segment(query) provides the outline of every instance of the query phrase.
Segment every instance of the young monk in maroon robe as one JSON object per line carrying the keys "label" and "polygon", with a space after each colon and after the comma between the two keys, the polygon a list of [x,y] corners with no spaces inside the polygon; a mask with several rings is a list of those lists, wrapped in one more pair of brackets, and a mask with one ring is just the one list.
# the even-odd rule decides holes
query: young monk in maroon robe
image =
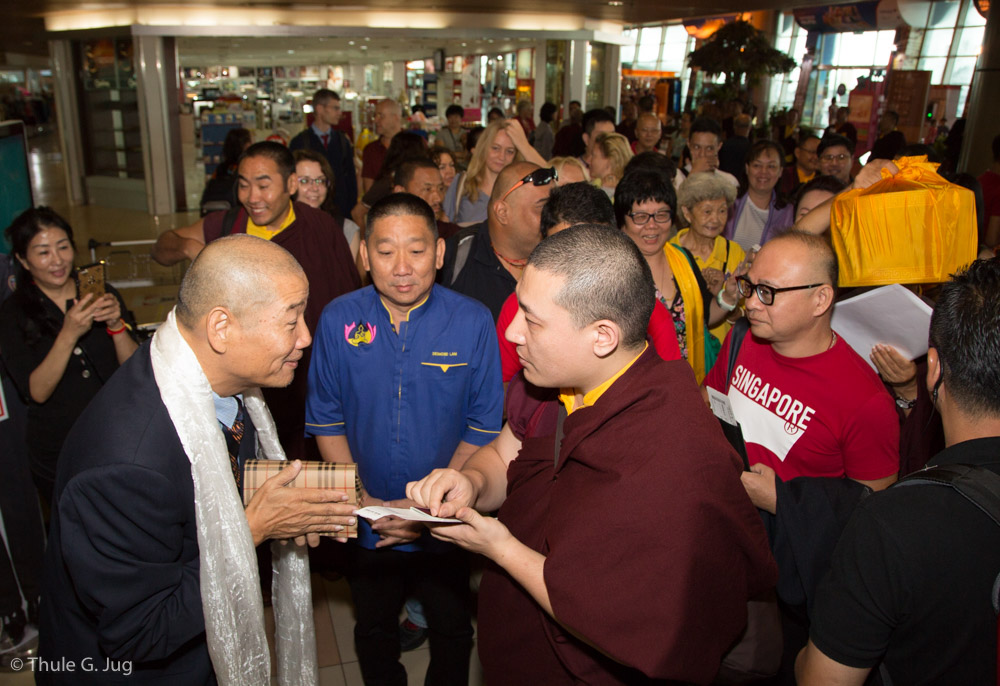
{"label": "young monk in maroon robe", "polygon": [[[285,146],[265,140],[250,146],[241,157],[238,169],[237,204],[234,210],[211,213],[190,226],[163,232],[152,250],[152,256],[158,263],[169,266],[185,259],[194,259],[206,245],[224,235],[245,233],[269,240],[285,248],[301,265],[309,281],[309,295],[304,316],[309,331],[315,332],[323,308],[333,299],[360,287],[360,278],[347,242],[339,225],[329,214],[290,199],[298,189],[294,157]],[[304,419],[311,348],[306,348],[293,381],[287,388],[266,388],[265,397],[274,418],[281,443],[289,459],[321,460],[314,438],[306,440]]]}
{"label": "young monk in maroon robe", "polygon": [[[690,368],[680,361],[664,362],[645,344],[645,330],[654,300],[652,275],[631,240],[613,229],[593,225],[571,228],[543,241],[531,256],[518,289],[519,310],[505,336],[515,344],[524,369],[508,389],[508,422],[497,439],[473,455],[461,470],[439,470],[408,486],[407,495],[440,516],[459,518],[462,524],[434,525],[433,534],[492,559],[480,588],[479,652],[489,684],[637,684],[653,678],[708,684],[746,624],[748,599],[775,585],[777,573],[764,528],[740,481],[740,462],[702,401]],[[554,449],[561,404],[567,410],[558,457]],[[499,508],[499,520],[480,515]]]}

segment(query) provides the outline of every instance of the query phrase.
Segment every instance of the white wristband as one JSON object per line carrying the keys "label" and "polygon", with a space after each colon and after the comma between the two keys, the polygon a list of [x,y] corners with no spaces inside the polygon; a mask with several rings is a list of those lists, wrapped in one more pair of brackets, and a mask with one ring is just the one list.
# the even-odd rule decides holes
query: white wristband
{"label": "white wristband", "polygon": [[729,304],[724,300],[723,295],[725,292],[724,288],[719,291],[716,299],[718,304],[721,308],[727,312],[731,312],[735,310],[738,306],[738,301],[734,304]]}

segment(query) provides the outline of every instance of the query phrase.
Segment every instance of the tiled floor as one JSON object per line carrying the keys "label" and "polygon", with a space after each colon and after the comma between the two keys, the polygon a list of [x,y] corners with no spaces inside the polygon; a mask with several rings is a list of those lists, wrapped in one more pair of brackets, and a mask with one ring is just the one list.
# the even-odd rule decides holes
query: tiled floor
{"label": "tiled floor", "polygon": [[[68,199],[64,169],[57,134],[52,129],[31,137],[29,141],[32,176],[36,204],[48,205],[68,219],[74,230],[78,251],[85,253],[88,240],[111,241],[155,239],[163,230],[185,226],[197,220],[197,212],[182,213],[153,217],[141,212],[92,206],[71,206]],[[313,574],[313,601],[321,686],[359,686],[363,684],[353,642],[353,609],[347,584],[343,579],[332,582]],[[112,255],[112,273],[127,263],[142,273],[130,275],[154,279],[158,285],[122,289],[123,296],[141,323],[161,320],[173,303],[180,271],[164,271],[142,259],[148,248],[137,247],[129,250],[135,257],[118,256]],[[420,649],[404,654],[401,660],[407,670],[409,685],[422,684],[429,659],[427,643]],[[204,175],[192,149],[185,152],[185,168],[190,191],[187,195],[197,203]],[[35,681],[29,672],[17,673],[0,673],[0,686],[29,686]],[[482,684],[481,668],[474,650],[470,672],[470,685],[475,686]],[[89,260],[85,254],[78,254],[77,264],[83,264]],[[98,257],[108,257],[108,249],[99,249]],[[269,625],[274,622],[269,608],[267,614]]]}
{"label": "tiled floor", "polygon": [[[316,634],[319,671],[319,686],[362,686],[363,682],[355,651],[353,637],[354,613],[346,580],[329,581],[315,573],[312,577],[314,619]],[[420,648],[402,655],[401,661],[407,670],[409,686],[422,685],[429,660],[429,651],[426,643]],[[20,673],[0,673],[0,686],[30,686],[35,683],[31,672],[24,671]],[[480,664],[474,648],[470,667],[469,686],[481,686],[483,682]],[[269,633],[273,628],[273,614],[270,608],[265,609],[265,619]]]}

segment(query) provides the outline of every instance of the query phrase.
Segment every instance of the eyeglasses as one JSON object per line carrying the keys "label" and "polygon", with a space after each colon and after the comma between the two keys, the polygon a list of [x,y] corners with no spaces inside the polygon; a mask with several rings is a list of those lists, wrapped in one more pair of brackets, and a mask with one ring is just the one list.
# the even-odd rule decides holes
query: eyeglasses
{"label": "eyeglasses", "polygon": [[311,177],[300,176],[298,179],[298,184],[302,187],[307,187],[311,185],[318,187],[328,187],[329,181],[324,177],[309,178]]}
{"label": "eyeglasses", "polygon": [[832,161],[842,162],[850,158],[851,156],[847,154],[841,154],[837,155],[831,154],[825,154],[820,157],[820,159],[826,162],[834,162]]}
{"label": "eyeglasses", "polygon": [[535,186],[543,186],[558,180],[558,175],[555,168],[541,168],[533,171],[521,179],[510,188],[506,192],[500,199],[502,201],[516,189],[526,184],[530,183]]}
{"label": "eyeglasses", "polygon": [[642,226],[646,224],[652,219],[659,224],[665,224],[672,221],[672,211],[669,209],[659,209],[655,213],[641,212],[630,212],[626,215],[631,218],[633,223],[637,226]]}
{"label": "eyeglasses", "polygon": [[790,287],[777,288],[763,284],[754,284],[745,276],[738,276],[736,280],[739,291],[742,297],[749,298],[755,291],[761,303],[766,306],[771,306],[777,293],[815,288],[826,284],[822,283]]}

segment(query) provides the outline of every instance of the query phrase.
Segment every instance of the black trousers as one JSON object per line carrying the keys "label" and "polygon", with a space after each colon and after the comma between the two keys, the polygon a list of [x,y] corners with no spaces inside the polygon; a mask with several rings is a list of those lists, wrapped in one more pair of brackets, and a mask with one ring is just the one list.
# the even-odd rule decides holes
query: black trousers
{"label": "black trousers", "polygon": [[0,479],[0,508],[10,553],[0,544],[0,619],[9,619],[21,612],[23,602],[27,602],[28,614],[20,618],[37,624],[37,610],[45,537],[38,495],[32,482],[24,436],[27,411],[4,370],[2,381],[10,418],[0,423],[0,469],[3,475]]}
{"label": "black trousers", "polygon": [[469,588],[469,557],[464,551],[456,550],[442,553],[404,552],[389,549],[372,550],[355,546],[348,577],[357,618],[354,634],[359,664],[366,686],[407,686],[406,670],[399,661],[400,653],[398,626],[400,612],[407,596],[416,597],[424,606],[429,630],[430,660],[424,686],[461,686],[467,684],[473,638],[471,623]]}

